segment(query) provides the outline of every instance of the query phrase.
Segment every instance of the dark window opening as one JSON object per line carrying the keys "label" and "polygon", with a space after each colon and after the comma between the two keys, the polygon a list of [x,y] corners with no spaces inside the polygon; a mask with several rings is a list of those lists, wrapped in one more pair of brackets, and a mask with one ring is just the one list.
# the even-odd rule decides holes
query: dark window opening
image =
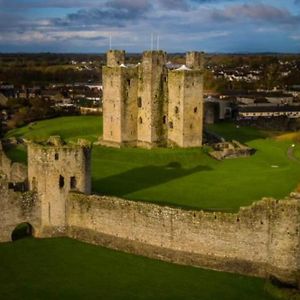
{"label": "dark window opening", "polygon": [[64,187],[64,177],[60,175],[59,180],[59,187],[62,188]]}
{"label": "dark window opening", "polygon": [[139,123],[142,124],[143,122],[142,118],[140,117],[139,119]]}
{"label": "dark window opening", "polygon": [[166,116],[163,116],[163,124],[166,124],[167,118]]}
{"label": "dark window opening", "polygon": [[127,79],[127,83],[129,87],[131,84],[131,80],[129,79]]}
{"label": "dark window opening", "polygon": [[178,114],[179,112],[179,107],[175,106],[175,113]]}
{"label": "dark window opening", "polygon": [[70,179],[70,188],[72,189],[76,189],[77,181],[75,176],[72,176]]}
{"label": "dark window opening", "polygon": [[25,192],[27,190],[27,186],[25,182],[9,182],[8,184],[8,188],[14,191],[15,192]]}
{"label": "dark window opening", "polygon": [[197,113],[198,109],[196,106],[194,109],[194,113]]}
{"label": "dark window opening", "polygon": [[32,180],[32,189],[35,190],[36,190],[37,186],[36,177],[33,177]]}
{"label": "dark window opening", "polygon": [[59,160],[59,154],[57,153],[55,153],[55,160]]}
{"label": "dark window opening", "polygon": [[142,106],[142,98],[140,97],[138,97],[137,102],[138,108],[141,108]]}
{"label": "dark window opening", "polygon": [[169,122],[169,128],[171,128],[172,130],[173,126],[173,122]]}

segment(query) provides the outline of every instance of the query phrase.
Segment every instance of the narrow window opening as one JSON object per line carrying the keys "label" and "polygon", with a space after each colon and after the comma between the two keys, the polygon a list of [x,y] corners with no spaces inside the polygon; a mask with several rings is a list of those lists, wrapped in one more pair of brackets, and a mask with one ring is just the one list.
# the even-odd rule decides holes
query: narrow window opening
{"label": "narrow window opening", "polygon": [[138,108],[141,108],[142,106],[142,98],[140,97],[138,97],[137,102]]}
{"label": "narrow window opening", "polygon": [[173,126],[173,122],[169,122],[169,128],[171,128],[172,130]]}
{"label": "narrow window opening", "polygon": [[33,177],[32,180],[32,190],[36,190],[37,186],[36,177]]}
{"label": "narrow window opening", "polygon": [[62,188],[64,187],[64,177],[60,175],[59,180],[59,187]]}
{"label": "narrow window opening", "polygon": [[127,79],[127,83],[129,87],[131,84],[131,80],[129,79]]}
{"label": "narrow window opening", "polygon": [[166,124],[167,118],[166,116],[163,116],[163,124]]}
{"label": "narrow window opening", "polygon": [[73,175],[70,179],[70,188],[72,189],[76,189],[77,183],[76,177],[74,176]]}
{"label": "narrow window opening", "polygon": [[196,106],[194,109],[194,113],[197,113],[198,109]]}
{"label": "narrow window opening", "polygon": [[175,113],[178,114],[179,112],[179,107],[177,106],[175,106]]}
{"label": "narrow window opening", "polygon": [[59,154],[57,153],[55,153],[55,160],[59,160]]}
{"label": "narrow window opening", "polygon": [[143,122],[142,118],[140,117],[139,119],[139,123],[142,124]]}

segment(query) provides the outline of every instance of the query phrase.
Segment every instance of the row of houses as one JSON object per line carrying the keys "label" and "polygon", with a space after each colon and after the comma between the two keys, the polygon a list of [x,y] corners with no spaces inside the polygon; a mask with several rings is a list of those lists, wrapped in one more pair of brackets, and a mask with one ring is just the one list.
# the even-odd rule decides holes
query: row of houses
{"label": "row of houses", "polygon": [[253,93],[251,96],[250,94],[244,95],[240,94],[235,96],[229,95],[206,95],[204,103],[205,111],[205,121],[207,124],[211,124],[221,120],[234,120],[238,121],[245,120],[256,120],[260,118],[275,118],[284,117],[290,119],[295,119],[300,118],[300,103],[299,98],[295,98],[291,94],[277,93]]}

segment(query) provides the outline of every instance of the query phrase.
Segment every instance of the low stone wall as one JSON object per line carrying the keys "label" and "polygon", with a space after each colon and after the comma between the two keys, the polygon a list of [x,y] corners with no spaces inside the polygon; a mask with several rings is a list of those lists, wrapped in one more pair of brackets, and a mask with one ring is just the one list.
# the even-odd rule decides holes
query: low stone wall
{"label": "low stone wall", "polygon": [[167,207],[146,203],[136,202],[110,197],[93,196],[71,193],[67,201],[67,215],[68,233],[70,237],[124,251],[169,261],[185,264],[210,268],[224,271],[235,272],[263,277],[273,276],[284,282],[291,284],[297,284],[297,273],[299,269],[299,223],[300,201],[293,199],[277,201],[272,199],[265,199],[245,208],[241,208],[237,214],[231,213],[195,211]]}

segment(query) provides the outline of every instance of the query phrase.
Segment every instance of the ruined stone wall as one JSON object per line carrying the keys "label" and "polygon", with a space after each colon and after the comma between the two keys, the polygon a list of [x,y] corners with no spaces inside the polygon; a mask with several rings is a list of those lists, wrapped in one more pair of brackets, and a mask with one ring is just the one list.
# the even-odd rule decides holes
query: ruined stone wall
{"label": "ruined stone wall", "polygon": [[140,66],[138,94],[140,104],[138,108],[138,145],[145,147],[150,147],[159,145],[164,143],[166,137],[164,133],[166,125],[164,121],[164,115],[167,106],[166,95],[166,89],[163,88],[167,77],[165,66],[166,62],[166,53],[162,51],[147,51],[143,53],[142,63]]}
{"label": "ruined stone wall", "polygon": [[68,233],[70,237],[113,248],[164,260],[221,270],[265,277],[271,275],[285,282],[295,284],[299,267],[299,200],[290,200],[276,201],[269,198],[256,203],[249,207],[241,208],[237,214],[231,213],[192,211],[160,206],[152,204],[133,202],[115,198],[96,196],[87,196],[71,193],[68,199],[67,212]]}
{"label": "ruined stone wall", "polygon": [[39,236],[40,220],[40,204],[38,200],[37,195],[33,192],[27,192],[23,193],[19,192],[15,192],[9,188],[9,183],[5,177],[6,176],[2,176],[0,180],[0,242],[6,242],[11,241],[11,237],[12,233],[16,226],[22,223],[27,222],[31,224],[33,228],[33,233],[35,236]]}
{"label": "ruined stone wall", "polygon": [[73,145],[44,145],[32,143],[28,145],[28,173],[29,187],[31,191],[36,191],[41,203],[41,210],[42,230],[45,237],[50,227],[49,235],[64,234],[66,215],[66,199],[69,191],[73,190],[88,194],[91,192],[91,166],[90,164],[91,154],[89,146]]}
{"label": "ruined stone wall", "polygon": [[27,177],[27,167],[21,163],[13,162],[9,159],[3,149],[2,143],[0,141],[0,169],[3,174],[5,174],[8,181],[14,183],[18,183],[26,181]]}
{"label": "ruined stone wall", "polygon": [[181,147],[199,147],[202,145],[203,119],[203,78],[202,71],[198,70],[178,70],[173,71],[169,71],[168,90],[169,88],[169,105],[168,103],[169,111],[169,121],[168,138],[171,144],[174,144]]}

